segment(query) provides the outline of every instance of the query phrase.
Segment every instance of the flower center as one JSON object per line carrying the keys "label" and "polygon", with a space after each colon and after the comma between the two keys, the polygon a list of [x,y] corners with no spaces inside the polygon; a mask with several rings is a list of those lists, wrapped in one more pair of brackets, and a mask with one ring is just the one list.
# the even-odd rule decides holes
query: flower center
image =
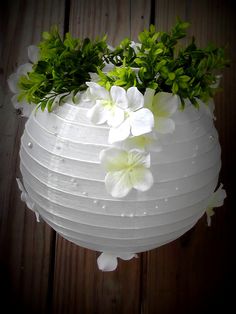
{"label": "flower center", "polygon": [[113,109],[115,105],[114,104],[111,100],[102,100],[102,102],[101,102],[104,107],[108,110],[112,110],[112,107]]}

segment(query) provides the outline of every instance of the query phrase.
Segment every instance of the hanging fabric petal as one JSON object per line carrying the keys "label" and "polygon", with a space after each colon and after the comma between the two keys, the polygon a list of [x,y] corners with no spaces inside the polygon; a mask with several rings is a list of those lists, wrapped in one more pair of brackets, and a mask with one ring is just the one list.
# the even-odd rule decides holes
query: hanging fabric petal
{"label": "hanging fabric petal", "polygon": [[214,210],[212,210],[216,207],[220,207],[222,206],[227,195],[226,196],[226,192],[223,188],[223,184],[220,184],[219,188],[213,193],[211,199],[210,197],[209,203],[206,210],[207,220],[208,227],[209,226],[211,226],[211,218],[214,214]]}
{"label": "hanging fabric petal", "polygon": [[138,257],[137,254],[131,253],[122,253],[116,254],[108,252],[104,252],[100,254],[100,255],[97,259],[98,268],[102,271],[113,271],[117,268],[118,264],[118,260],[117,259],[119,258],[123,260],[129,260],[133,258],[137,258]]}
{"label": "hanging fabric petal", "polygon": [[114,271],[117,267],[118,263],[117,258],[117,256],[116,256],[111,253],[105,252],[103,252],[98,258],[97,260],[98,268],[103,271]]}

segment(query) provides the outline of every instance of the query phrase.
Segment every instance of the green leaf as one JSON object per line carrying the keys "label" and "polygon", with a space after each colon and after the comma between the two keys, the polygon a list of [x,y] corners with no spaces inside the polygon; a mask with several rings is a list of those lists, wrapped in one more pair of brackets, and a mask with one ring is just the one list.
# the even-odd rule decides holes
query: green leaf
{"label": "green leaf", "polygon": [[175,82],[174,81],[172,88],[172,90],[173,94],[177,94],[177,93],[179,89],[178,84]]}
{"label": "green leaf", "polygon": [[168,76],[171,81],[173,81],[174,80],[176,76],[174,72],[170,72],[172,73],[168,73]]}

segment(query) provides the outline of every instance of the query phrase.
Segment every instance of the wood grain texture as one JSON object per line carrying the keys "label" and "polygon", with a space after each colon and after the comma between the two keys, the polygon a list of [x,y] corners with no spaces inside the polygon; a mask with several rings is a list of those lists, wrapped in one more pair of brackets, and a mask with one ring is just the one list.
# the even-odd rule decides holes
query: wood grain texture
{"label": "wood grain texture", "polygon": [[130,0],[130,11],[131,9],[130,20],[131,28],[130,33],[130,37],[133,41],[137,41],[138,39],[138,34],[145,29],[149,29],[148,28],[150,24],[151,12],[151,1],[135,0]]}
{"label": "wood grain texture", "polygon": [[155,24],[158,30],[161,31],[169,31],[174,24],[175,24],[177,17],[178,17],[184,20],[186,19],[186,13],[188,9],[188,0],[155,0]]}
{"label": "wood grain texture", "polygon": [[147,253],[146,271],[143,295],[145,301],[143,306],[144,312],[149,314],[156,313],[207,313],[216,311],[225,312],[233,302],[233,295],[231,290],[235,281],[235,256],[231,249],[234,245],[233,224],[235,217],[232,195],[233,189],[232,173],[231,168],[235,130],[234,124],[235,118],[234,100],[236,96],[235,91],[232,85],[235,80],[235,42],[233,38],[234,34],[232,30],[236,27],[233,15],[234,11],[233,1],[156,1],[156,24],[162,28],[167,27],[174,22],[173,18],[176,14],[192,23],[189,32],[189,37],[194,34],[199,45],[205,46],[209,41],[222,46],[229,45],[228,53],[231,60],[231,68],[224,70],[222,82],[223,92],[216,96],[216,115],[218,119],[216,123],[222,147],[222,163],[221,180],[224,184],[228,194],[224,207],[216,210],[216,214],[213,219],[213,226],[207,229],[205,217],[201,219],[195,227],[179,239],[165,246]]}
{"label": "wood grain texture", "polygon": [[121,261],[117,270],[113,272],[102,272],[98,270],[96,260],[100,253],[98,253],[79,247],[67,241],[59,236],[57,237],[56,256],[54,287],[54,303],[53,313],[108,313],[139,313],[139,287],[140,259],[133,260],[128,263]]}
{"label": "wood grain texture", "polygon": [[107,41],[112,45],[116,45],[125,37],[130,35],[130,2],[125,0],[84,0],[80,1],[72,0],[70,10],[70,30],[72,34],[78,36],[82,38],[89,37],[94,38],[101,37],[107,33]]}
{"label": "wood grain texture", "polygon": [[64,19],[64,0],[58,1],[28,1],[18,0],[16,1],[8,1],[2,12],[4,16],[5,28],[1,57],[1,81],[5,96],[0,109],[0,133],[1,161],[0,165],[1,177],[0,185],[1,197],[0,225],[1,229],[1,269],[1,298],[7,302],[7,296],[12,301],[8,303],[9,314],[12,307],[17,307],[18,311],[22,310],[26,313],[45,313],[47,305],[50,265],[52,248],[51,243],[53,234],[50,228],[43,223],[36,224],[34,214],[28,210],[20,199],[20,194],[16,185],[16,177],[20,177],[18,155],[21,136],[25,121],[17,116],[16,112],[12,106],[6,82],[6,78],[21,64],[27,62],[27,46],[38,42],[44,29],[48,29],[53,24],[57,23],[59,27],[63,27]]}

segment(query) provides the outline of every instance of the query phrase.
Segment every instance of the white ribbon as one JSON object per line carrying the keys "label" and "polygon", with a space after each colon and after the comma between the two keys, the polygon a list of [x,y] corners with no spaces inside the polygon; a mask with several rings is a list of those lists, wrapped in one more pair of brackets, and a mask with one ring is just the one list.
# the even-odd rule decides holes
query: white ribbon
{"label": "white ribbon", "polygon": [[39,215],[39,214],[34,208],[35,204],[33,200],[30,197],[24,187],[20,179],[18,178],[16,178],[17,183],[19,188],[22,193],[21,194],[21,200],[26,203],[27,207],[33,211],[35,214],[37,223],[38,222],[40,222]]}
{"label": "white ribbon", "polygon": [[133,253],[122,253],[118,254],[109,252],[103,252],[98,258],[97,260],[98,268],[103,271],[113,271],[117,268],[118,262],[117,258],[118,259],[119,258],[123,260],[129,260],[135,257],[136,258],[138,257],[137,254]]}

